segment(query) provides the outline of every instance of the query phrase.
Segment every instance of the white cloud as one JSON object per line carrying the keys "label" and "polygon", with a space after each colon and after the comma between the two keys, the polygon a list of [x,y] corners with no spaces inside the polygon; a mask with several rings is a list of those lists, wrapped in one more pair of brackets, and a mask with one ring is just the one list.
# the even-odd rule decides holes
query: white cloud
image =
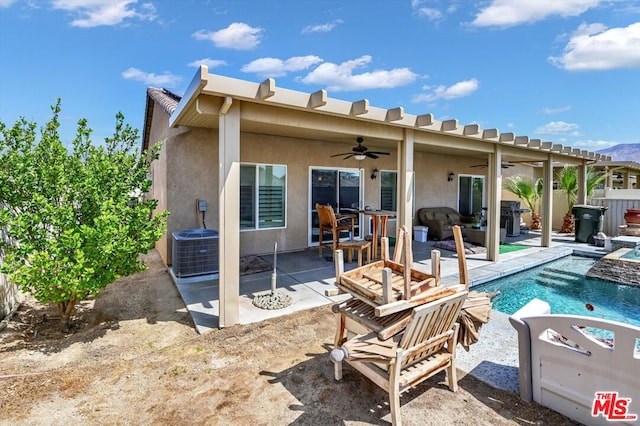
{"label": "white cloud", "polygon": [[253,61],[243,66],[241,71],[249,73],[254,73],[266,77],[276,77],[283,76],[290,72],[305,70],[314,65],[322,62],[322,59],[316,56],[310,55],[305,56],[292,57],[283,61],[283,60],[276,58],[261,58]]}
{"label": "white cloud", "polygon": [[204,40],[213,42],[216,47],[233,49],[238,50],[251,50],[258,46],[260,42],[261,34],[264,30],[258,27],[252,27],[244,23],[232,23],[226,28],[216,31],[210,31],[200,30],[191,35],[197,40]]}
{"label": "white cloud", "polygon": [[161,74],[148,73],[133,67],[128,69],[121,74],[124,79],[138,81],[148,85],[163,87],[175,87],[182,79],[182,77],[174,75],[168,72]]}
{"label": "white cloud", "polygon": [[436,87],[426,86],[422,89],[428,90],[430,93],[423,93],[416,96],[411,101],[415,103],[426,102],[432,102],[441,99],[453,99],[468,96],[479,89],[479,83],[477,79],[474,78],[469,80],[459,82],[448,87],[441,85]]}
{"label": "white cloud", "polygon": [[315,25],[310,25],[303,28],[301,32],[304,34],[307,33],[318,33],[329,32],[333,30],[336,26],[343,23],[343,20],[337,19],[332,22],[323,24]]}
{"label": "white cloud", "polygon": [[10,7],[15,1],[16,0],[0,0],[0,7]]}
{"label": "white cloud", "polygon": [[494,26],[504,28],[526,23],[531,23],[543,20],[550,16],[559,16],[563,17],[578,16],[586,11],[599,5],[604,0],[492,0],[488,6],[479,12],[471,24],[473,26],[481,27]]}
{"label": "white cloud", "polygon": [[579,125],[572,123],[567,123],[563,121],[552,121],[538,128],[533,132],[537,134],[550,135],[568,135],[579,136]]}
{"label": "white cloud", "polygon": [[608,29],[602,24],[581,25],[574,33],[566,46],[562,55],[555,57],[550,57],[549,61],[556,66],[571,71],[604,70],[619,68],[640,68],[640,23],[635,23],[625,27]]}
{"label": "white cloud", "polygon": [[203,59],[196,60],[191,62],[187,64],[187,66],[194,67],[198,67],[201,65],[205,65],[209,68],[215,68],[221,66],[227,65],[227,63],[223,60],[217,60],[209,58],[201,58]]}
{"label": "white cloud", "polygon": [[376,70],[359,74],[354,74],[354,70],[368,65],[371,61],[371,56],[366,55],[355,59],[338,64],[325,62],[320,65],[300,81],[306,84],[312,84],[326,86],[328,90],[337,91],[344,91],[365,90],[379,88],[393,88],[403,86],[412,83],[418,76],[407,68],[396,68],[389,70]]}
{"label": "white cloud", "polygon": [[[423,17],[431,21],[439,21],[445,18],[446,14],[451,14],[456,12],[459,8],[459,6],[455,0],[444,1],[440,0],[412,0],[411,5],[414,12],[418,17]],[[440,4],[444,2],[444,5]]]}
{"label": "white cloud", "polygon": [[555,114],[568,111],[572,108],[568,104],[567,106],[556,108],[544,107],[541,112],[544,114],[549,115]]}
{"label": "white cloud", "polygon": [[422,16],[427,18],[430,20],[437,20],[442,19],[443,15],[441,11],[435,8],[423,7],[417,9],[418,16]]}
{"label": "white cloud", "polygon": [[152,21],[156,19],[156,9],[152,3],[142,3],[139,8],[134,7],[138,0],[53,0],[52,4],[54,8],[64,10],[79,16],[71,22],[72,26],[88,28],[90,27],[116,25],[122,23],[125,19],[132,18]]}

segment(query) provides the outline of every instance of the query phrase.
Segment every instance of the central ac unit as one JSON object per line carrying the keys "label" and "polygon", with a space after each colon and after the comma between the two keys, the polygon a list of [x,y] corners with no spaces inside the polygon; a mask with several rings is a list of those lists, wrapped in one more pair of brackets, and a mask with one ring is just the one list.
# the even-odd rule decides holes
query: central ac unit
{"label": "central ac unit", "polygon": [[173,238],[172,251],[172,267],[174,275],[179,278],[183,277],[219,273],[218,258],[219,239],[217,231],[208,229],[189,229],[172,233]]}

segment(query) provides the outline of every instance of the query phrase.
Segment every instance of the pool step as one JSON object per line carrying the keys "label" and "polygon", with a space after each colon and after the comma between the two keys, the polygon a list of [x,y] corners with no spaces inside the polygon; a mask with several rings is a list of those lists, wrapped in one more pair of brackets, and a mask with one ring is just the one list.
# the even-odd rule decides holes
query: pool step
{"label": "pool step", "polygon": [[566,271],[560,271],[561,273],[556,272],[558,271],[550,271],[544,270],[538,274],[535,280],[538,284],[548,287],[563,285],[572,285],[577,284],[581,282],[582,278],[581,276],[575,276],[571,273],[566,273]]}
{"label": "pool step", "polygon": [[562,269],[552,268],[553,267],[551,267],[544,268],[545,273],[546,272],[572,277],[578,279],[582,279],[584,276],[584,274],[579,273]]}

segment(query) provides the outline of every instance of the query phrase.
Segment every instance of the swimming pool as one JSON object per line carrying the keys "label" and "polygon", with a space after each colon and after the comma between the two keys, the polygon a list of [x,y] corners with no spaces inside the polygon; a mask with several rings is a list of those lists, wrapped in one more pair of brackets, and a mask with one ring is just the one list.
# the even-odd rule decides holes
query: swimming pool
{"label": "swimming pool", "polygon": [[620,257],[627,259],[637,260],[640,261],[640,248],[636,248],[630,251],[622,256]]}
{"label": "swimming pool", "polygon": [[[593,278],[586,278],[585,274],[597,259],[574,256],[569,256],[532,269],[502,278],[488,283],[473,287],[472,290],[494,292],[498,291],[502,293],[493,299],[493,309],[511,315],[535,297],[550,304],[552,313],[581,315],[607,319],[629,324],[640,326],[640,287],[629,286]],[[595,309],[591,311],[587,309],[587,303]]]}

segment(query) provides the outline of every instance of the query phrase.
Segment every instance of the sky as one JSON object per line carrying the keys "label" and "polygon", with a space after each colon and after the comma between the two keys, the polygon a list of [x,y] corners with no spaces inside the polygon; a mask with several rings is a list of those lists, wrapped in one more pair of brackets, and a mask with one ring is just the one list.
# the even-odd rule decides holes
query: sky
{"label": "sky", "polygon": [[209,72],[259,83],[270,76],[277,86],[309,93],[326,88],[330,97],[347,101],[369,100],[371,106],[385,108],[403,107],[407,114],[433,114],[437,120],[456,119],[462,125],[470,124],[593,151],[619,144],[640,142],[640,1],[611,0],[338,0],[234,0],[0,0],[0,121],[10,126],[21,116],[42,126],[51,116],[51,105],[62,99],[61,135],[66,144],[73,140],[79,119],[87,119],[96,144],[113,134],[116,113],[123,112],[126,122],[142,131],[147,87],[165,88],[182,96],[201,64],[208,65]]}

